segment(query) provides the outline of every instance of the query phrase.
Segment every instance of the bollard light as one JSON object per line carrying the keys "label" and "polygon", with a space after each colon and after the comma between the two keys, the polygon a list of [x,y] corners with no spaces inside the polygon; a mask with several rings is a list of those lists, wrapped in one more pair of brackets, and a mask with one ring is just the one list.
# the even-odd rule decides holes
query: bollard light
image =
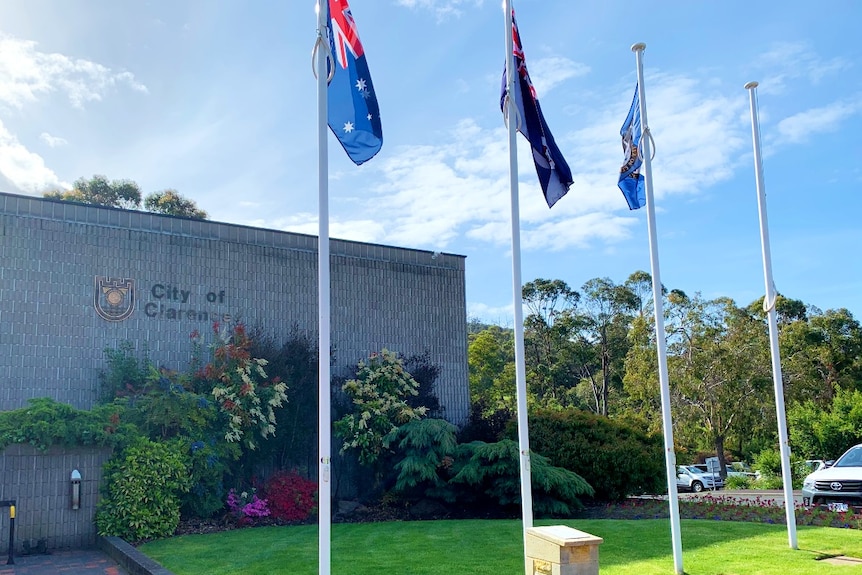
{"label": "bollard light", "polygon": [[73,510],[78,510],[80,506],[81,473],[76,469],[71,472],[71,504]]}

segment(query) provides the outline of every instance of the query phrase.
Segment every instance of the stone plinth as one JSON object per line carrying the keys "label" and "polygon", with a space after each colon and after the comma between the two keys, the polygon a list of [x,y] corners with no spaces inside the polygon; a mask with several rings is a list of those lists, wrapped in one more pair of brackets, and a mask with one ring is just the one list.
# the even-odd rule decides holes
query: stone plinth
{"label": "stone plinth", "polygon": [[598,546],[602,543],[603,539],[567,526],[558,525],[528,528],[526,534],[526,575],[597,575],[599,571],[598,554]]}

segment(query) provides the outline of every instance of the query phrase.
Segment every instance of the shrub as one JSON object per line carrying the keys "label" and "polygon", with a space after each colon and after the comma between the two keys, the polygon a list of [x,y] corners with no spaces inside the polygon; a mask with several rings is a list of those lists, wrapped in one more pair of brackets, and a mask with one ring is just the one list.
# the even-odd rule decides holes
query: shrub
{"label": "shrub", "polygon": [[251,352],[253,357],[267,359],[266,373],[287,383],[287,399],[281,408],[275,409],[277,433],[261,444],[259,450],[245,452],[241,462],[250,475],[254,469],[260,466],[273,469],[307,468],[317,464],[318,366],[316,343],[294,325],[286,340],[278,343],[271,337],[264,335],[261,328],[256,328],[252,336]]}
{"label": "shrub", "polygon": [[153,442],[141,439],[108,462],[105,467],[104,497],[97,506],[96,525],[99,534],[105,536],[118,536],[131,541],[143,540],[171,535],[177,527],[180,516],[180,495],[189,489],[190,481],[182,446],[177,442]]}
{"label": "shrub", "polygon": [[407,402],[413,409],[424,407],[430,417],[437,418],[442,417],[443,409],[434,391],[434,386],[442,368],[437,364],[433,363],[430,356],[430,352],[427,350],[422,353],[405,357],[400,355],[404,368],[418,384],[417,395],[407,397]]}
{"label": "shrub", "polygon": [[37,398],[28,400],[29,406],[0,413],[0,448],[17,443],[28,443],[43,451],[53,445],[69,446],[96,445],[117,447],[137,436],[137,429],[127,421],[126,412],[123,406],[111,404],[97,407],[89,411],[77,409],[49,398]]}
{"label": "shrub", "polygon": [[[473,442],[459,446],[456,465],[457,472],[450,483],[470,487],[474,492],[473,496],[462,496],[464,503],[484,499],[496,507],[511,508],[521,503],[520,478],[520,451],[517,443],[509,439],[494,443]],[[550,465],[548,458],[533,452],[530,458],[532,485],[533,507],[537,513],[557,515],[570,515],[572,510],[583,507],[578,497],[585,495],[593,495],[593,488],[579,475],[568,470]]]}
{"label": "shrub", "polygon": [[266,481],[264,491],[271,515],[275,519],[283,521],[304,521],[317,511],[317,483],[301,476],[295,471],[283,471],[275,474]]}
{"label": "shrub", "polygon": [[471,441],[496,442],[504,438],[507,428],[515,418],[515,414],[507,408],[492,409],[483,398],[479,398],[471,402],[471,409],[468,422],[458,433],[459,442],[466,443]]}
{"label": "shrub", "polygon": [[396,430],[393,441],[397,445],[398,453],[403,454],[403,458],[394,465],[398,473],[395,490],[399,492],[419,492],[425,496],[437,498],[450,502],[454,501],[455,495],[447,485],[457,448],[456,429],[452,424],[440,419],[422,419],[409,422]]}
{"label": "shrub", "polygon": [[751,489],[753,479],[749,477],[737,476],[728,476],[725,481],[725,488],[730,490]]}
{"label": "shrub", "polygon": [[251,357],[252,341],[242,324],[234,325],[232,332],[220,331],[219,323],[215,323],[212,328],[217,341],[213,346],[213,360],[196,373],[198,390],[210,393],[226,418],[227,431],[224,438],[230,442],[242,443],[251,450],[256,449],[258,442],[254,435],[255,430],[263,440],[275,434],[276,426],[275,408],[281,407],[286,399],[286,384],[278,379],[269,381],[264,367],[268,362],[264,359]]}
{"label": "shrub", "polygon": [[241,525],[247,525],[252,523],[257,519],[271,515],[267,500],[258,498],[254,489],[250,492],[244,491],[238,494],[235,489],[230,489],[226,502],[230,512],[236,521]]}
{"label": "shrub", "polygon": [[754,457],[753,464],[753,468],[761,473],[761,477],[780,477],[782,472],[782,464],[780,452],[775,449],[764,449]]}
{"label": "shrub", "polygon": [[104,352],[107,359],[108,369],[99,372],[100,392],[100,401],[106,403],[111,401],[117,397],[134,396],[141,392],[145,388],[151,365],[144,351],[144,359],[139,359],[134,356],[134,345],[129,341],[122,341],[117,348],[106,348]]}
{"label": "shrub", "polygon": [[530,449],[549,458],[551,463],[577,473],[596,489],[596,498],[616,500],[635,494],[660,492],[665,486],[665,475],[662,437],[648,435],[624,423],[616,422],[605,417],[573,409],[560,410],[539,410],[529,415]]}
{"label": "shrub", "polygon": [[345,440],[341,452],[353,450],[357,452],[360,463],[364,465],[373,465],[389,447],[393,432],[400,426],[423,416],[427,411],[425,407],[412,408],[407,401],[408,397],[418,395],[418,384],[405,369],[402,361],[394,353],[385,349],[378,353],[372,353],[368,361],[359,362],[356,377],[347,381],[342,389],[351,400],[351,411],[334,424],[335,431]]}

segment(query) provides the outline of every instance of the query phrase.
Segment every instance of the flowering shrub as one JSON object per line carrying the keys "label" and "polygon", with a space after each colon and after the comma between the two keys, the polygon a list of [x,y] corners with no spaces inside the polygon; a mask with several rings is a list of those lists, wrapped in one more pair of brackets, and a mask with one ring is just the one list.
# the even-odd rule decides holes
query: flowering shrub
{"label": "flowering shrub", "polygon": [[264,490],[271,514],[274,519],[284,521],[304,521],[317,511],[317,483],[301,476],[295,471],[286,472],[282,471],[269,478],[265,485]]}
{"label": "flowering shrub", "polygon": [[236,324],[230,334],[227,329],[220,331],[219,323],[215,323],[212,328],[217,341],[213,346],[213,359],[195,374],[201,386],[211,386],[210,392],[222,411],[227,417],[227,430],[224,438],[230,442],[243,442],[251,449],[258,447],[253,432],[257,431],[264,440],[275,433],[276,418],[274,409],[282,406],[286,399],[286,384],[278,379],[268,380],[264,367],[268,363],[263,359],[251,357],[250,349],[252,341],[242,324]]}
{"label": "flowering shrub", "polygon": [[237,494],[236,489],[230,489],[226,502],[230,512],[236,519],[239,524],[248,524],[259,518],[266,517],[271,515],[267,500],[258,498],[253,488],[250,494],[247,490]]}
{"label": "flowering shrub", "polygon": [[353,411],[334,423],[335,431],[344,438],[342,451],[356,450],[361,464],[372,465],[389,446],[398,427],[425,415],[427,407],[411,407],[405,399],[418,395],[418,384],[406,370],[396,354],[385,349],[378,353],[372,353],[367,362],[360,360],[356,377],[346,382],[342,389],[351,400]]}
{"label": "flowering shrub", "polygon": [[[771,498],[740,499],[712,494],[690,499],[679,499],[679,516],[684,519],[700,519],[757,522],[786,525],[785,509],[783,503]],[[795,508],[796,524],[845,528],[862,529],[862,513],[856,513],[852,510],[845,512],[832,511],[823,507],[805,507],[797,504]],[[604,517],[617,519],[642,519],[667,518],[669,514],[667,501],[656,499],[630,499],[624,502],[609,504],[605,509]]]}

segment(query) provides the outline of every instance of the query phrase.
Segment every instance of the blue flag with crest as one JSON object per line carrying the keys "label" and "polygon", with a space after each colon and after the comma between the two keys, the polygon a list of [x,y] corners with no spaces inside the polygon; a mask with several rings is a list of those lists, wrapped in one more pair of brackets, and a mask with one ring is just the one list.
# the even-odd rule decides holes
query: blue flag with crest
{"label": "blue flag with crest", "polygon": [[[551,207],[566,194],[573,182],[570,169],[555,141],[545,120],[525,64],[525,59],[513,10],[512,15],[513,33],[513,46],[514,70],[516,74],[513,96],[520,118],[517,129],[529,140],[537,173],[547,204]],[[504,67],[501,98],[501,109],[506,112],[507,83],[506,72]],[[518,121],[511,117],[508,121]]]}
{"label": "blue flag with crest", "polygon": [[330,47],[335,58],[334,73],[327,90],[328,106],[328,125],[352,161],[358,165],[370,160],[382,147],[382,130],[377,99],[372,82],[365,54],[347,0],[329,0],[329,28]]}
{"label": "blue flag with crest", "polygon": [[620,131],[625,158],[625,162],[620,170],[618,185],[624,196],[631,210],[639,209],[646,204],[644,183],[644,179],[640,172],[642,161],[640,154],[641,122],[638,86],[636,85],[632,104],[625,121]]}

